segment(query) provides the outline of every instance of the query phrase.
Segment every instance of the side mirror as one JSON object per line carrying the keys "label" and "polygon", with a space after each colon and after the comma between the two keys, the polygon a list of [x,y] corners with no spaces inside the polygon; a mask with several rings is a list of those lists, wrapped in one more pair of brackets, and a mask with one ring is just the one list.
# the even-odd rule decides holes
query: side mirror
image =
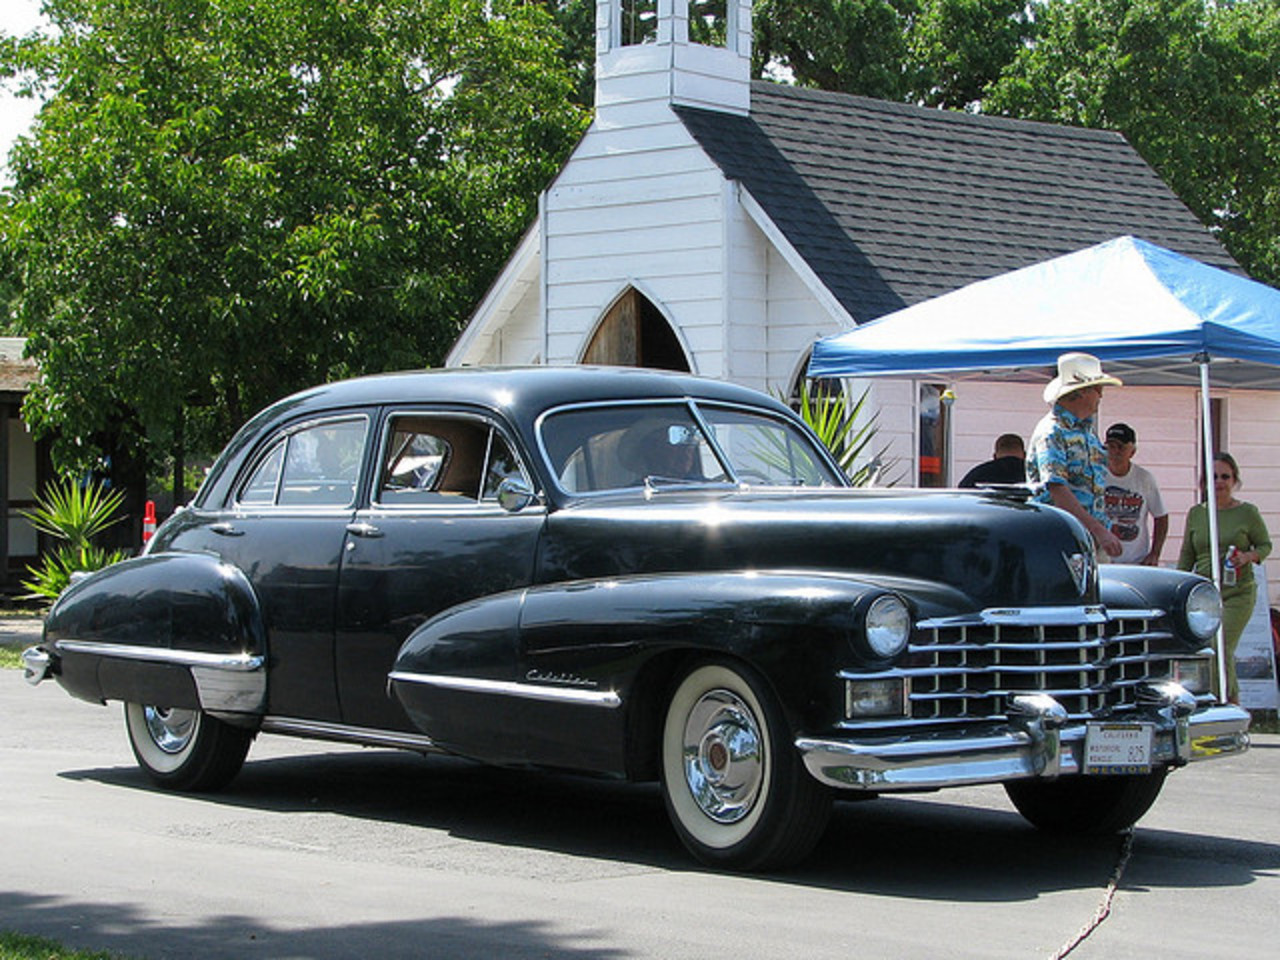
{"label": "side mirror", "polygon": [[536,501],[537,497],[533,490],[522,479],[514,477],[502,479],[497,490],[497,500],[502,509],[512,513],[521,511]]}

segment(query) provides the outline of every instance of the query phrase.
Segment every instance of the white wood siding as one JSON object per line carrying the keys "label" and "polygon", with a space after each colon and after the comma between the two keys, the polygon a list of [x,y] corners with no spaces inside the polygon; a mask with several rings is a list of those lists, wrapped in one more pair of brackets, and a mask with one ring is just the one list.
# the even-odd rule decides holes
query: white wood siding
{"label": "white wood siding", "polygon": [[725,202],[723,177],[666,107],[664,123],[646,125],[647,136],[637,137],[635,130],[615,131],[595,124],[545,198],[548,363],[577,363],[604,311],[629,284],[635,286],[665,312],[686,348],[694,372],[723,377],[725,368]]}

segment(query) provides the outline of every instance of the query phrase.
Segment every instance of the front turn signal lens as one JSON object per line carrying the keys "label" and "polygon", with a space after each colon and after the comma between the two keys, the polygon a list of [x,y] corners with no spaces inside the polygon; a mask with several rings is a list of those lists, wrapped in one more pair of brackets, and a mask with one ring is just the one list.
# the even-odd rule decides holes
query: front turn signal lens
{"label": "front turn signal lens", "polygon": [[906,716],[908,700],[907,679],[900,677],[869,680],[846,680],[845,711],[847,720]]}

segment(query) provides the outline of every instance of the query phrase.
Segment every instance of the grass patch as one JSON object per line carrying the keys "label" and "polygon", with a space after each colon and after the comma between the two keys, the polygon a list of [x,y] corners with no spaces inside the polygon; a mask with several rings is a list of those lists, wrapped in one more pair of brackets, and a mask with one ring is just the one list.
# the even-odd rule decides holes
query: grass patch
{"label": "grass patch", "polygon": [[42,616],[47,607],[43,605],[29,605],[15,604],[11,602],[0,602],[0,619],[36,619]]}
{"label": "grass patch", "polygon": [[1273,734],[1280,733],[1280,720],[1276,711],[1268,710],[1251,711],[1252,720],[1250,727],[1250,733],[1264,733]]}
{"label": "grass patch", "polygon": [[[20,667],[20,652],[30,643],[26,640],[14,639],[0,639],[0,669],[15,669]],[[37,623],[43,615],[43,609],[30,607],[17,607],[10,605],[0,605],[0,620],[22,620]],[[4,954],[0,953],[0,960],[7,960]]]}
{"label": "grass patch", "polygon": [[0,931],[0,960],[124,960],[120,955],[101,951],[88,952],[68,949],[53,940],[6,931]]}

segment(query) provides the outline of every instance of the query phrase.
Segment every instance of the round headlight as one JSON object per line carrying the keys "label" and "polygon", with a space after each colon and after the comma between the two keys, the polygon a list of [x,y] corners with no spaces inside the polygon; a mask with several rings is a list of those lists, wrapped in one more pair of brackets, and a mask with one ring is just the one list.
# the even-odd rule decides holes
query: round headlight
{"label": "round headlight", "polygon": [[1183,610],[1183,615],[1187,628],[1193,636],[1200,640],[1206,640],[1213,636],[1218,629],[1222,618],[1222,601],[1218,590],[1211,582],[1199,582],[1187,593]]}
{"label": "round headlight", "polygon": [[906,646],[910,636],[911,626],[910,614],[904,602],[895,595],[887,594],[880,596],[868,606],[864,621],[864,636],[868,649],[876,658],[887,659],[897,656]]}

